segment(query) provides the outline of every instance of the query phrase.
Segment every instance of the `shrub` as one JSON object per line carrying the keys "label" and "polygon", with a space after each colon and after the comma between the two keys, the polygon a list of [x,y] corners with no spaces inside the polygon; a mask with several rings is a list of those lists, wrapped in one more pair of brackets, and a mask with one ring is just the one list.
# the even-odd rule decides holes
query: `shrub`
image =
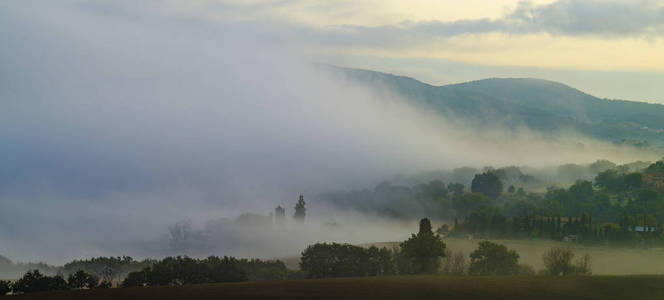
{"label": "shrub", "polygon": [[374,276],[394,273],[394,265],[392,252],[385,248],[379,249],[375,247],[365,248],[348,244],[326,243],[318,243],[313,245],[308,246],[302,254],[300,264],[301,270],[305,272],[308,278],[342,277],[355,276]]}
{"label": "shrub", "polygon": [[449,275],[464,275],[467,270],[468,264],[466,256],[463,252],[459,251],[453,253],[448,249],[445,256],[442,261],[442,273]]}
{"label": "shrub", "polygon": [[146,285],[147,283],[146,271],[145,269],[141,271],[138,271],[130,272],[122,282],[121,286],[124,287],[141,287]]}
{"label": "shrub", "polygon": [[479,243],[478,248],[470,254],[471,260],[469,268],[469,274],[474,275],[512,275],[518,273],[518,262],[519,256],[514,250],[508,249],[503,245],[498,244],[487,241],[483,241]]}
{"label": "shrub", "polygon": [[571,262],[574,256],[572,249],[561,247],[554,247],[547,250],[543,256],[543,262],[548,274],[554,276],[562,276],[571,275],[575,273],[574,267]]}
{"label": "shrub", "polygon": [[574,269],[575,275],[590,275],[592,274],[591,269],[591,263],[590,256],[589,254],[585,254],[585,255],[577,260],[575,264]]}

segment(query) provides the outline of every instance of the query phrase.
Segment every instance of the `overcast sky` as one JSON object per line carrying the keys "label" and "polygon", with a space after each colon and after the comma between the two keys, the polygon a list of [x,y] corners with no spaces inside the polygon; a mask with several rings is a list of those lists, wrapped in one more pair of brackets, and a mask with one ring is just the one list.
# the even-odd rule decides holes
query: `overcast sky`
{"label": "overcast sky", "polygon": [[[567,0],[553,1],[483,0],[457,1],[452,0],[320,1],[299,0],[279,1],[231,1],[217,0],[183,1],[68,1],[52,4],[29,1],[3,1],[3,18],[42,24],[49,27],[37,30],[46,35],[67,23],[61,16],[68,15],[86,19],[66,30],[85,30],[86,24],[115,23],[121,28],[133,25],[163,26],[164,22],[179,27],[205,26],[205,34],[213,35],[222,30],[242,32],[246,39],[256,39],[275,45],[298,47],[300,55],[316,61],[410,75],[431,84],[445,84],[490,77],[535,77],[559,81],[601,97],[664,103],[664,39],[664,0]],[[4,28],[3,43],[13,43],[12,34],[21,35],[24,26],[14,25]],[[169,31],[162,26],[164,35]]]}
{"label": "overcast sky", "polygon": [[[536,77],[560,81],[602,97],[664,102],[664,83],[664,9],[661,1],[329,1],[37,1],[0,1],[0,253],[15,259],[61,262],[82,256],[131,254],[128,247],[166,235],[168,225],[185,219],[197,223],[246,211],[267,213],[280,203],[290,209],[301,191],[308,195],[328,189],[363,187],[396,173],[466,165],[549,164],[592,161],[603,157],[625,162],[635,156],[570,134],[555,144],[532,132],[505,133],[499,129],[480,135],[405,105],[398,99],[385,99],[364,88],[320,74],[310,63],[321,62],[406,74],[435,85],[491,77]],[[581,141],[589,146],[583,152],[574,147]],[[310,203],[314,215],[317,203]]]}

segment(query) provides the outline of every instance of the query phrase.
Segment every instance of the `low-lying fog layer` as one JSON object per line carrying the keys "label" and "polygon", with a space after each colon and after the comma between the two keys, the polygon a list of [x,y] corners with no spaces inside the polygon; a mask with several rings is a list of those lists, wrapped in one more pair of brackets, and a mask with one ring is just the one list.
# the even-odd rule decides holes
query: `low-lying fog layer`
{"label": "low-lying fog layer", "polygon": [[[398,98],[377,97],[373,91],[326,74],[298,58],[300,53],[266,37],[245,35],[241,30],[203,22],[187,22],[156,15],[127,16],[123,11],[101,11],[85,5],[50,6],[39,11],[14,1],[0,10],[0,79],[0,247],[0,253],[16,260],[44,260],[54,263],[96,255],[156,256],[173,252],[168,243],[168,226],[188,219],[196,229],[208,228],[207,233],[219,234],[212,245],[202,245],[196,255],[276,256],[298,252],[311,241],[343,240],[353,242],[403,239],[413,228],[386,220],[368,219],[364,216],[335,214],[322,203],[308,203],[310,217],[305,229],[245,231],[220,221],[205,225],[208,221],[235,217],[243,212],[267,214],[280,203],[291,211],[298,194],[313,195],[331,190],[366,187],[394,174],[463,166],[518,165],[542,166],[607,159],[617,162],[657,159],[659,155],[590,140],[569,132],[546,137],[526,130],[507,131],[499,128],[470,128],[461,120],[442,120],[436,115],[410,107]],[[327,230],[325,222],[338,222],[342,231]]]}

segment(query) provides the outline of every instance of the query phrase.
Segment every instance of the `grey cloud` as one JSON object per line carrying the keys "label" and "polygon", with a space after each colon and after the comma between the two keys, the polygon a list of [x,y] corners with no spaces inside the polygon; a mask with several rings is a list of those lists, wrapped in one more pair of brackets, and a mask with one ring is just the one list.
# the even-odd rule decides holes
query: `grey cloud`
{"label": "grey cloud", "polygon": [[[168,12],[159,16],[182,26],[189,26],[193,23],[206,26],[213,32],[220,29],[213,24],[222,24],[223,30],[240,32],[248,38],[260,38],[265,40],[278,41],[301,45],[379,47],[410,47],[414,45],[425,45],[435,40],[459,35],[492,33],[521,34],[544,33],[555,35],[578,36],[595,36],[607,38],[641,37],[652,38],[661,36],[664,32],[664,2],[660,0],[559,0],[548,4],[536,5],[529,1],[523,1],[499,19],[464,19],[448,22],[435,20],[414,22],[404,21],[390,25],[378,26],[368,26],[353,24],[340,24],[321,27],[296,22],[281,15],[270,14],[271,10],[285,6],[290,1],[245,4],[231,3],[224,1],[207,1],[200,11],[168,16]],[[113,15],[140,21],[155,10],[155,6],[145,4],[131,11],[127,11],[125,5],[114,3],[79,4],[82,8],[100,15]],[[199,16],[208,14],[212,15],[219,14],[220,18],[206,21]],[[236,19],[227,16],[243,16]],[[142,16],[137,11],[143,12]]]}
{"label": "grey cloud", "polygon": [[397,45],[406,42],[428,43],[428,39],[442,38],[459,35],[491,33],[498,32],[512,34],[546,33],[554,35],[587,36],[591,35],[605,37],[656,37],[664,34],[664,2],[656,0],[627,1],[567,0],[560,0],[550,4],[538,6],[526,1],[520,3],[513,11],[499,19],[485,19],[461,20],[450,22],[435,21],[417,22],[407,22],[397,25],[372,27],[362,26],[339,26],[338,28],[349,30],[349,40],[358,41],[362,39],[368,43],[372,43],[384,45],[390,43]]}

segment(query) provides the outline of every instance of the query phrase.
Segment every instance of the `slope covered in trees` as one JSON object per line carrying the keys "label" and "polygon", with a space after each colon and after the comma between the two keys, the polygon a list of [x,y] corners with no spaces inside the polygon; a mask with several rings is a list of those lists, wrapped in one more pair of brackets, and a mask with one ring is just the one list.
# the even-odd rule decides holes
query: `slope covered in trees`
{"label": "slope covered in trees", "polygon": [[601,99],[560,83],[538,79],[524,78],[493,78],[451,85],[435,86],[420,82],[412,78],[365,70],[338,68],[324,65],[324,68],[355,82],[365,84],[385,93],[395,93],[405,99],[426,109],[435,111],[445,116],[463,117],[479,126],[493,126],[497,125],[509,127],[524,126],[534,130],[546,132],[570,129],[605,141],[643,146],[651,145],[664,146],[664,105],[630,101]]}

